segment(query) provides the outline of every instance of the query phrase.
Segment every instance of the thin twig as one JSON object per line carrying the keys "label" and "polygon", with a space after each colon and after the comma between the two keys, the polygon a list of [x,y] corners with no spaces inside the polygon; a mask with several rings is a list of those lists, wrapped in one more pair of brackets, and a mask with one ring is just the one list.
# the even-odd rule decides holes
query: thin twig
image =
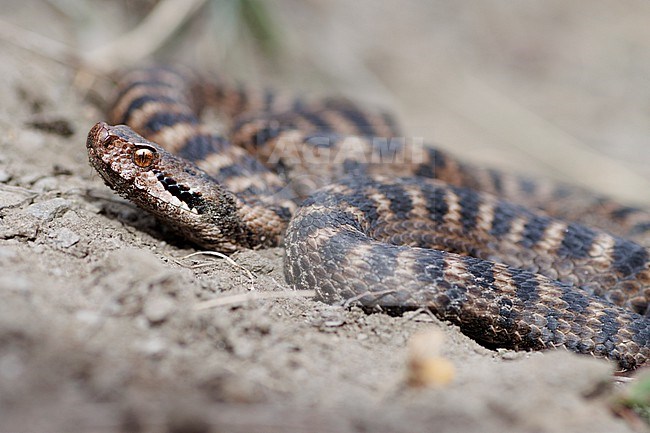
{"label": "thin twig", "polygon": [[202,255],[213,256],[218,257],[225,260],[230,264],[235,267],[244,271],[252,282],[256,277],[252,272],[243,266],[239,264],[230,257],[222,253],[215,251],[200,251],[189,254],[178,259],[174,259],[175,262],[181,266],[193,269],[207,266],[211,265],[208,263],[193,265],[187,265],[181,262],[181,260],[185,260],[195,256]]}
{"label": "thin twig", "polygon": [[315,290],[300,290],[296,291],[290,290],[285,291],[269,292],[258,292],[224,296],[217,298],[197,303],[193,308],[195,310],[203,310],[227,305],[238,304],[256,300],[275,299],[283,299],[303,297],[315,297]]}
{"label": "thin twig", "polygon": [[437,319],[429,307],[421,307],[415,310],[414,310],[407,315],[405,313],[405,317],[409,321],[423,321],[422,319],[418,319],[423,313],[430,319],[426,322],[435,322]]}
{"label": "thin twig", "polygon": [[377,303],[380,298],[389,295],[396,293],[396,290],[392,289],[388,289],[381,291],[367,291],[359,294],[355,296],[349,298],[344,301],[342,305],[344,308],[348,308],[352,305],[358,302],[360,304],[364,306],[369,306],[370,303],[365,303],[360,301],[365,297],[369,296],[373,297],[373,306]]}

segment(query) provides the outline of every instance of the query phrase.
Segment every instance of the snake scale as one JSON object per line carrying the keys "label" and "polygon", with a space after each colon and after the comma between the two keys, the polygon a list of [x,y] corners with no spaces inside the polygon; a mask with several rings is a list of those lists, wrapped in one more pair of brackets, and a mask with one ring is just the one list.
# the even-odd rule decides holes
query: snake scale
{"label": "snake scale", "polygon": [[[650,321],[647,316],[650,286],[650,214],[570,186],[537,181],[463,163],[448,154],[402,135],[390,114],[365,110],[343,98],[307,99],[251,89],[224,79],[202,80],[183,68],[153,67],[130,71],[120,79],[108,121],[95,124],[86,140],[90,162],[109,186],[199,246],[228,253],[241,249],[285,245],[285,277],[294,289],[314,289],[321,300],[330,303],[354,302],[369,308],[400,309],[427,308],[440,318],[460,326],[461,331],[486,346],[530,350],[559,347],[616,361],[621,369],[634,369],[647,363],[650,356]],[[217,133],[196,117],[207,106],[227,120],[228,134]]]}

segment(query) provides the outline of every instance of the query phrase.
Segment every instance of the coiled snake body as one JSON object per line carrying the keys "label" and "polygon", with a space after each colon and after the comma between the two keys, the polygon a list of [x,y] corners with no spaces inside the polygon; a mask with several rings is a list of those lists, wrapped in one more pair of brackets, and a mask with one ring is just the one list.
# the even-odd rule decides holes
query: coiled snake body
{"label": "coiled snake body", "polygon": [[[367,307],[428,308],[437,316],[458,325],[464,333],[487,346],[526,350],[560,347],[617,361],[621,368],[631,369],[645,364],[650,356],[650,322],[646,316],[650,284],[650,217],[645,211],[620,205],[575,188],[530,180],[464,164],[437,150],[403,138],[388,114],[366,112],[344,99],[307,100],[277,96],[269,92],[255,92],[220,81],[200,84],[189,72],[165,68],[136,69],[122,78],[110,116],[113,126],[100,122],[91,129],[87,143],[90,162],[110,187],[148,211],[198,245],[226,252],[285,244],[285,279],[296,289],[315,289],[320,299],[330,303],[353,300]],[[202,124],[195,115],[205,105],[215,106],[231,121],[228,139]]]}

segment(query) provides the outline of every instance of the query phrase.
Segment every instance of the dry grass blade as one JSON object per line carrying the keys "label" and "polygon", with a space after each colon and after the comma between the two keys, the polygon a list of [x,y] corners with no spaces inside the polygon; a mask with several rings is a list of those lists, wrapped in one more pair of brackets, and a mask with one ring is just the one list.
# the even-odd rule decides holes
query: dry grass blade
{"label": "dry grass blade", "polygon": [[0,39],[8,42],[14,45],[63,64],[74,64],[78,59],[75,51],[67,45],[24,28],[15,25],[7,21],[0,19]]}
{"label": "dry grass blade", "polygon": [[132,65],[150,55],[163,45],[168,38],[195,12],[204,4],[206,0],[164,0],[159,3],[142,21],[137,27],[115,40],[88,53],[84,58],[84,63],[90,68],[108,73],[116,69]]}
{"label": "dry grass blade", "polygon": [[285,291],[271,292],[260,292],[231,295],[221,297],[198,303],[194,306],[194,310],[203,310],[228,305],[239,304],[256,300],[277,299],[283,299],[305,297],[309,298],[315,296],[315,291],[311,290],[300,290],[298,291],[290,290]]}
{"label": "dry grass blade", "polygon": [[236,262],[228,256],[222,253],[214,251],[201,251],[186,255],[174,261],[181,266],[190,268],[191,269],[202,268],[200,267],[210,266],[210,263],[206,263],[193,265],[187,265],[181,262],[181,260],[185,260],[193,257],[201,255],[214,256],[223,259],[233,266],[244,271],[252,282],[256,277],[251,271]]}

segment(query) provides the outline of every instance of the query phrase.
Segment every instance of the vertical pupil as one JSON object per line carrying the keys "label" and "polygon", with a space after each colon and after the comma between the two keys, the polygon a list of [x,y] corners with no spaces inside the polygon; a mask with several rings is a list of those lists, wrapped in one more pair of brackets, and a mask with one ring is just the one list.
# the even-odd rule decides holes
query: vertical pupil
{"label": "vertical pupil", "polygon": [[152,159],[153,154],[150,150],[146,149],[137,149],[134,155],[134,160],[135,164],[141,167],[145,167],[151,164],[153,157]]}

